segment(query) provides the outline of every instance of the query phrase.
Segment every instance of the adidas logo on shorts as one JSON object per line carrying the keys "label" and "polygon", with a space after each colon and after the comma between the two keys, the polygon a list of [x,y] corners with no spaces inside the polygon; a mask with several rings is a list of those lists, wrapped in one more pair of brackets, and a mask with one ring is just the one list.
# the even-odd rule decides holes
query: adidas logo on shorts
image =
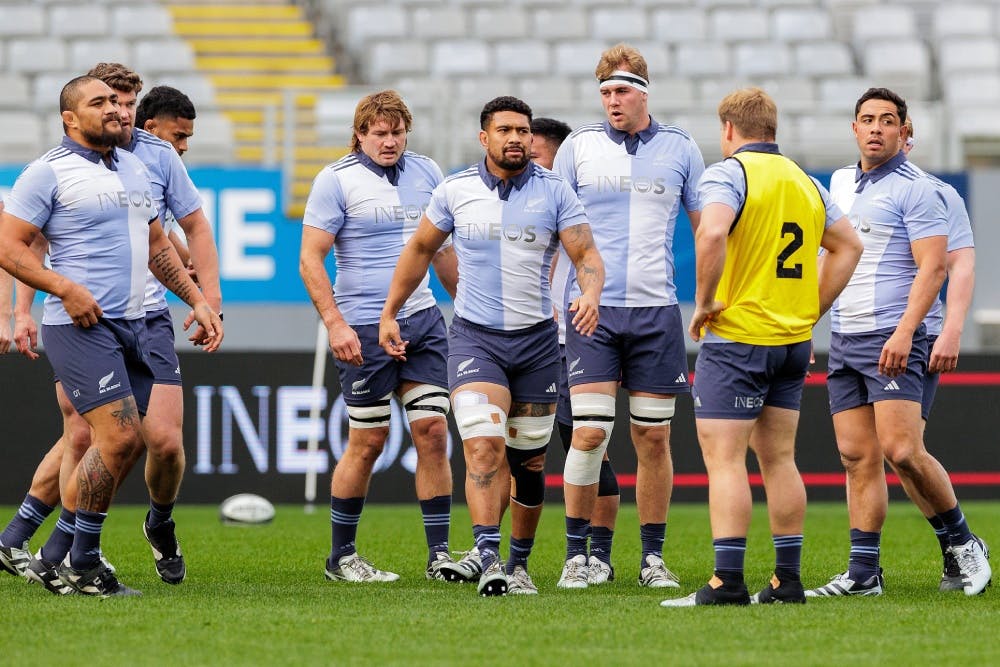
{"label": "adidas logo on shorts", "polygon": [[686,383],[687,381],[686,374],[682,373],[675,379],[675,383],[680,384]]}
{"label": "adidas logo on shorts", "polygon": [[885,391],[899,391],[900,387],[896,381],[892,380],[882,389]]}
{"label": "adidas logo on shorts", "polygon": [[552,383],[546,390],[546,393],[557,393],[557,387],[556,383]]}

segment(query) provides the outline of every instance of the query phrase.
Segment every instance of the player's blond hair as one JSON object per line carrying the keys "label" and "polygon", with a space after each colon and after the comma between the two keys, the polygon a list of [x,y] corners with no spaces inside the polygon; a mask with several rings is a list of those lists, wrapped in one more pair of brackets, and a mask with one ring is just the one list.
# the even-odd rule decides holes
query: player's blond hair
{"label": "player's blond hair", "polygon": [[721,123],[730,122],[743,138],[765,141],[774,141],[777,133],[777,107],[772,98],[760,88],[751,87],[734,91],[723,98],[718,107],[718,115]]}
{"label": "player's blond hair", "polygon": [[356,108],[353,124],[353,133],[351,143],[351,151],[360,153],[361,147],[357,134],[367,134],[372,124],[378,121],[384,121],[394,128],[402,121],[407,132],[411,131],[413,119],[411,113],[399,94],[394,90],[384,90],[364,96],[359,102]]}
{"label": "player's blond hair", "polygon": [[595,70],[595,75],[599,82],[607,79],[615,70],[625,70],[641,77],[647,81],[649,80],[648,67],[644,58],[636,48],[622,42],[603,51]]}
{"label": "player's blond hair", "polygon": [[100,79],[113,89],[138,94],[142,90],[143,82],[140,76],[134,71],[120,63],[112,63],[102,62],[94,66],[87,74]]}

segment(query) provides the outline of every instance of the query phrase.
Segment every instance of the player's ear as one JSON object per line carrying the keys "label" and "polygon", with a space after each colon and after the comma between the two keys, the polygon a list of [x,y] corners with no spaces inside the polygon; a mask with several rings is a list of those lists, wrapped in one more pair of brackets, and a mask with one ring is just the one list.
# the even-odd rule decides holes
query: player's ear
{"label": "player's ear", "polygon": [[488,147],[488,136],[485,130],[480,130],[479,138],[481,145],[484,149]]}
{"label": "player's ear", "polygon": [[62,119],[65,126],[74,127],[78,124],[77,116],[72,110],[66,110],[61,112]]}

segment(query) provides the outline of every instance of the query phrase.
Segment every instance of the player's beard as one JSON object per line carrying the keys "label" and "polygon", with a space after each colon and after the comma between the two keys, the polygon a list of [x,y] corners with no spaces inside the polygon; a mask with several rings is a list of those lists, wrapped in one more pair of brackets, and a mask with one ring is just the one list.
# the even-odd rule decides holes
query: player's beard
{"label": "player's beard", "polygon": [[103,123],[99,132],[81,129],[81,133],[84,139],[91,145],[106,148],[116,147],[123,133],[120,121],[115,126],[108,123]]}
{"label": "player's beard", "polygon": [[506,152],[502,150],[498,155],[492,155],[493,162],[502,169],[509,171],[517,171],[526,167],[531,158],[528,150],[524,149],[520,158],[507,157]]}

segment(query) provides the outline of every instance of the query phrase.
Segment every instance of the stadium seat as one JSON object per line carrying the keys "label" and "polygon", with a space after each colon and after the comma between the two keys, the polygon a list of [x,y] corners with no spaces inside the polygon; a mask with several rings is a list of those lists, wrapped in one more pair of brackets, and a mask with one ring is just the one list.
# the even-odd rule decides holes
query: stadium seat
{"label": "stadium seat", "polygon": [[994,34],[994,8],[984,4],[955,4],[949,3],[935,9],[932,16],[932,34],[937,39],[953,37],[972,37],[989,36]]}
{"label": "stadium seat", "polygon": [[[537,115],[538,110],[546,110],[546,114],[556,110],[575,107],[580,96],[574,82],[564,77],[519,77],[514,80],[514,95],[525,101],[535,110]],[[598,104],[598,97],[596,82],[588,82],[589,96],[584,100]]]}
{"label": "stadium seat", "polygon": [[713,114],[699,113],[697,114],[678,114],[667,122],[672,125],[676,126],[684,130],[694,139],[701,151],[706,164],[711,164],[722,159],[720,144],[720,125],[717,115]]}
{"label": "stadium seat", "polygon": [[433,44],[431,53],[430,68],[431,73],[441,75],[484,75],[490,73],[492,64],[489,45],[479,40],[444,40]]}
{"label": "stadium seat", "polygon": [[725,45],[717,42],[701,42],[697,43],[683,43],[676,46],[676,73],[689,76],[722,76],[729,75],[732,71],[729,50]]}
{"label": "stadium seat", "polygon": [[185,161],[191,164],[225,164],[232,161],[234,146],[232,124],[224,114],[217,112],[198,113],[196,121],[197,139],[192,141],[191,149],[185,155]]}
{"label": "stadium seat", "polygon": [[925,43],[921,40],[898,39],[871,43],[864,49],[863,64],[864,73],[871,78],[880,81],[901,95],[908,98],[926,99],[931,91],[930,53]]}
{"label": "stadium seat", "polygon": [[590,14],[590,33],[593,38],[614,41],[626,40],[630,42],[645,39],[647,35],[648,23],[645,11],[639,8],[625,7],[599,7],[592,10]]}
{"label": "stadium seat", "polygon": [[1000,40],[994,37],[954,37],[940,41],[938,45],[938,62],[939,70],[942,81],[956,72],[963,71],[980,71],[995,72],[1000,71]]}
{"label": "stadium seat", "polygon": [[1000,72],[956,72],[942,79],[943,97],[946,103],[957,111],[966,106],[1000,105]]}
{"label": "stadium seat", "polygon": [[758,0],[758,5],[764,8],[775,9],[795,8],[799,7],[814,8],[822,5],[822,0]]}
{"label": "stadium seat", "polygon": [[852,30],[852,40],[858,47],[863,47],[873,41],[887,43],[897,39],[914,38],[918,36],[915,13],[910,7],[901,5],[877,5],[858,9],[853,13]]}
{"label": "stadium seat", "polygon": [[195,70],[195,62],[193,50],[187,42],[178,38],[157,40],[141,40],[134,43],[132,67],[138,72],[143,73],[166,72],[190,72]]}
{"label": "stadium seat", "polygon": [[111,19],[112,33],[130,39],[135,39],[151,37],[170,37],[173,33],[173,21],[171,15],[165,7],[159,4],[138,4],[133,6],[124,5],[113,7],[111,11]]}
{"label": "stadium seat", "polygon": [[12,72],[29,73],[39,73],[66,70],[69,65],[67,49],[64,40],[56,38],[32,38],[28,39],[13,39],[8,41],[6,68]]}
{"label": "stadium seat", "polygon": [[817,107],[817,95],[815,83],[809,78],[790,76],[759,80],[758,85],[774,99],[780,112],[787,113],[814,113]]}
{"label": "stadium seat", "polygon": [[[69,54],[70,62],[79,65],[83,71],[100,62],[133,63],[132,51],[126,40],[92,39],[76,40],[70,43]],[[139,75],[144,74],[140,70]]]}
{"label": "stadium seat", "polygon": [[550,49],[548,43],[540,40],[526,40],[503,40],[496,43],[493,48],[493,59],[495,71],[502,74],[540,75],[545,76],[551,73],[552,68]]}
{"label": "stadium seat", "polygon": [[857,144],[851,128],[851,115],[834,115],[807,114],[799,116],[794,120],[797,146],[797,152],[790,156],[806,168],[826,168],[837,167],[855,163],[858,155]]}
{"label": "stadium seat", "polygon": [[15,109],[22,110],[29,109],[30,89],[27,77],[17,74],[0,71],[0,90],[4,90],[4,94],[0,96],[0,109]]}
{"label": "stadium seat", "polygon": [[360,51],[367,42],[376,38],[402,38],[406,36],[409,28],[406,8],[388,5],[378,6],[356,5],[349,8],[341,37],[351,51]]}
{"label": "stadium seat", "polygon": [[669,43],[690,42],[700,42],[708,39],[708,21],[705,14],[702,10],[685,7],[675,9],[671,8],[654,11],[652,15],[652,34],[653,38]]}
{"label": "stadium seat", "polygon": [[503,26],[504,33],[513,37],[529,35],[529,25],[528,14],[523,7],[507,6],[502,8],[492,7],[477,8],[473,12],[471,18],[471,28],[473,36],[483,38],[495,38],[498,26]]}
{"label": "stadium seat", "polygon": [[468,26],[465,12],[448,6],[425,7],[419,6],[412,9],[410,14],[411,34],[415,37],[425,39],[459,38],[464,37],[468,34]]}
{"label": "stadium seat", "polygon": [[545,7],[534,10],[531,14],[531,33],[534,37],[551,40],[564,39],[579,39],[587,37],[589,28],[587,14],[574,9],[560,7],[556,8]]}
{"label": "stadium seat", "polygon": [[852,118],[856,101],[867,89],[875,85],[872,79],[863,77],[848,76],[823,78],[819,82],[818,107],[828,113],[843,112],[846,119]]}
{"label": "stadium seat", "polygon": [[50,113],[59,114],[59,97],[62,89],[66,83],[79,74],[79,72],[61,72],[49,72],[36,75],[31,79],[31,107],[41,114]]}
{"label": "stadium seat", "polygon": [[316,128],[321,141],[328,144],[346,146],[350,144],[353,132],[352,128],[355,110],[359,99],[370,91],[361,88],[345,87],[337,90],[326,91],[318,96],[315,108]]}
{"label": "stadium seat", "polygon": [[647,63],[647,67],[651,81],[656,80],[671,73],[673,69],[673,62],[670,48],[666,45],[657,41],[630,41],[629,43],[639,50],[642,54]]}
{"label": "stadium seat", "polygon": [[849,47],[838,41],[818,41],[798,44],[794,46],[794,70],[797,74],[819,78],[842,75],[851,75],[855,73],[855,67],[853,57]]}
{"label": "stadium seat", "polygon": [[[510,78],[494,76],[484,77],[465,77],[453,80],[451,93],[456,105],[456,112],[462,115],[469,114],[478,118],[478,114],[486,103],[499,96],[515,95],[515,88]],[[527,103],[531,106],[531,102]]]}
{"label": "stadium seat", "polygon": [[690,111],[696,104],[695,86],[691,79],[684,77],[658,77],[651,82],[651,90],[649,98],[649,106],[651,114],[661,122],[669,122],[674,113]]}
{"label": "stadium seat", "polygon": [[720,102],[725,96],[734,91],[752,85],[748,79],[729,76],[709,77],[700,79],[697,83],[697,108],[701,109],[713,118]]}
{"label": "stadium seat", "polygon": [[8,5],[3,7],[3,17],[0,21],[0,38],[6,39],[14,37],[44,35],[46,31],[46,22],[45,9],[41,6],[24,4],[19,6]]}
{"label": "stadium seat", "polygon": [[739,76],[748,76],[752,77],[784,75],[790,73],[792,59],[790,49],[784,44],[773,42],[750,42],[734,45],[734,73]]}
{"label": "stadium seat", "polygon": [[582,77],[593,77],[595,68],[601,54],[607,46],[604,42],[591,40],[581,40],[560,43],[555,46],[554,53],[554,73]]}
{"label": "stadium seat", "polygon": [[0,153],[6,163],[21,164],[26,163],[38,157],[46,148],[44,143],[41,122],[37,114],[30,112],[8,111],[0,111]]}
{"label": "stadium seat", "polygon": [[777,7],[772,14],[772,35],[779,41],[790,42],[828,40],[833,37],[833,30],[831,17],[827,11],[814,7]]}
{"label": "stadium seat", "polygon": [[755,0],[693,0],[696,5],[706,8],[725,7],[731,7],[752,6],[755,4]]}
{"label": "stadium seat", "polygon": [[364,71],[366,80],[377,84],[385,79],[407,74],[422,75],[427,73],[429,64],[429,49],[423,40],[407,39],[383,40],[372,42],[367,49],[368,57],[361,63]]}
{"label": "stadium seat", "polygon": [[110,20],[107,8],[98,4],[81,4],[77,5],[58,5],[50,7],[48,13],[48,26],[47,35],[63,37],[98,37],[106,34]]}
{"label": "stadium seat", "polygon": [[150,80],[149,87],[157,85],[167,85],[178,89],[190,98],[197,111],[210,110],[216,108],[216,91],[214,86],[208,78],[199,74],[162,74]]}
{"label": "stadium seat", "polygon": [[709,17],[709,33],[711,39],[729,42],[761,40],[766,40],[769,36],[769,24],[768,15],[765,11],[755,8],[737,8],[721,7],[712,11]]}

